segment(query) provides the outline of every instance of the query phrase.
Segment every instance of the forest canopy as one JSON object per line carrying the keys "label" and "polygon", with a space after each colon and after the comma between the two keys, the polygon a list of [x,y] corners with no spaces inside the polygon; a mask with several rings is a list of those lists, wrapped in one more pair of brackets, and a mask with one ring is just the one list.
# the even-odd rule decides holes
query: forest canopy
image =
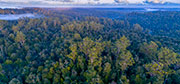
{"label": "forest canopy", "polygon": [[[77,10],[87,12],[83,9],[77,9],[74,11],[68,12],[64,10],[62,11],[56,11],[59,9],[24,8],[26,9],[13,10],[9,9],[4,10],[0,10],[0,14],[7,14],[9,13],[18,14],[26,12],[32,13],[43,14],[47,17],[37,18],[24,18],[12,21],[6,21],[0,20],[0,84],[72,84],[149,84],[176,84],[180,83],[180,40],[178,36],[180,32],[179,26],[180,12],[165,12],[162,17],[162,12],[134,13],[130,13],[121,17],[123,19],[115,19],[104,17],[98,17],[101,16],[112,15],[106,12],[100,12],[79,14]],[[158,16],[155,21],[152,21],[154,16]],[[170,23],[166,23],[168,19],[172,19]],[[163,17],[163,23],[157,24],[162,19]],[[116,12],[112,12],[118,15],[122,13]],[[138,16],[138,20],[134,18]],[[96,14],[100,14],[97,17]],[[167,34],[172,33],[174,34]]]}

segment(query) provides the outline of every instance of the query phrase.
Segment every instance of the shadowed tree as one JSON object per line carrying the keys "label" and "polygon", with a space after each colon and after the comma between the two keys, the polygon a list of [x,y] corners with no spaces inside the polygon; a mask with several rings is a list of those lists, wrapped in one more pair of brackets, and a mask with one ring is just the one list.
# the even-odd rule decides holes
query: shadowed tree
{"label": "shadowed tree", "polygon": [[105,82],[107,83],[108,82],[111,70],[111,64],[107,62],[108,63],[105,63],[104,67],[103,74],[105,78]]}
{"label": "shadowed tree", "polygon": [[157,57],[156,57],[158,46],[155,42],[151,41],[148,45],[148,43],[144,43],[144,44],[140,46],[140,53],[142,53],[146,56],[145,57],[144,59],[148,59],[148,61],[151,60],[157,60]]}

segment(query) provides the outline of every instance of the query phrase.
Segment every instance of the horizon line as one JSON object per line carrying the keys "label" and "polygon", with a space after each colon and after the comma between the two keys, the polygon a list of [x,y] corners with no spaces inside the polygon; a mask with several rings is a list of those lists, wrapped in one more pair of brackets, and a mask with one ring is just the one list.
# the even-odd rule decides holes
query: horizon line
{"label": "horizon line", "polygon": [[11,9],[16,8],[14,9],[29,8],[180,8],[180,6],[178,5],[71,5],[57,6],[45,6],[41,5],[43,6],[0,6],[0,9],[9,9],[7,8]]}

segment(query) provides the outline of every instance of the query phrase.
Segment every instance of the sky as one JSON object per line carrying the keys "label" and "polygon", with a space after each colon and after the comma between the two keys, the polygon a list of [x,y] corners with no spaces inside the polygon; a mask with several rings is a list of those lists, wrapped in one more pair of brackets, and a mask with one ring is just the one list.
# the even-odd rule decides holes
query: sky
{"label": "sky", "polygon": [[[0,0],[0,6],[11,6],[15,5],[20,6],[33,5],[31,6],[36,5],[36,6],[39,5],[59,5],[72,4],[76,4],[74,5],[79,4],[111,4],[126,3],[144,3],[142,2],[146,0]],[[180,3],[180,0],[147,0],[148,2],[159,3],[169,2],[176,3]]]}

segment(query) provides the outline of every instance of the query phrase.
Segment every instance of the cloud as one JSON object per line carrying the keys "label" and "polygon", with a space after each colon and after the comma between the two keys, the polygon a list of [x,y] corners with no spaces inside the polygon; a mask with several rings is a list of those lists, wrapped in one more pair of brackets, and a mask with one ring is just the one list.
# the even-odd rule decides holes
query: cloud
{"label": "cloud", "polygon": [[117,3],[130,3],[126,0],[113,0]]}
{"label": "cloud", "polygon": [[74,0],[45,0],[47,1],[60,2],[74,2]]}
{"label": "cloud", "polygon": [[10,6],[11,5],[22,6],[35,5],[39,6],[37,5],[42,5],[46,6],[46,5],[48,6],[49,5],[53,6],[71,4],[112,4],[119,3],[117,4],[122,3],[143,3],[143,2],[147,4],[154,3],[163,3],[168,1],[169,2],[180,3],[180,0],[0,0],[0,6],[5,4]]}
{"label": "cloud", "polygon": [[6,3],[4,2],[9,3],[15,3],[13,4],[22,3],[27,4],[31,3],[35,3],[36,2],[42,4],[42,3],[45,4],[82,4],[95,3],[99,2],[100,3],[110,3],[110,5],[113,1],[114,3],[114,0],[0,0],[0,5],[2,3]]}
{"label": "cloud", "polygon": [[154,4],[161,3],[165,3],[167,1],[163,0],[146,0],[145,3],[156,3]]}

